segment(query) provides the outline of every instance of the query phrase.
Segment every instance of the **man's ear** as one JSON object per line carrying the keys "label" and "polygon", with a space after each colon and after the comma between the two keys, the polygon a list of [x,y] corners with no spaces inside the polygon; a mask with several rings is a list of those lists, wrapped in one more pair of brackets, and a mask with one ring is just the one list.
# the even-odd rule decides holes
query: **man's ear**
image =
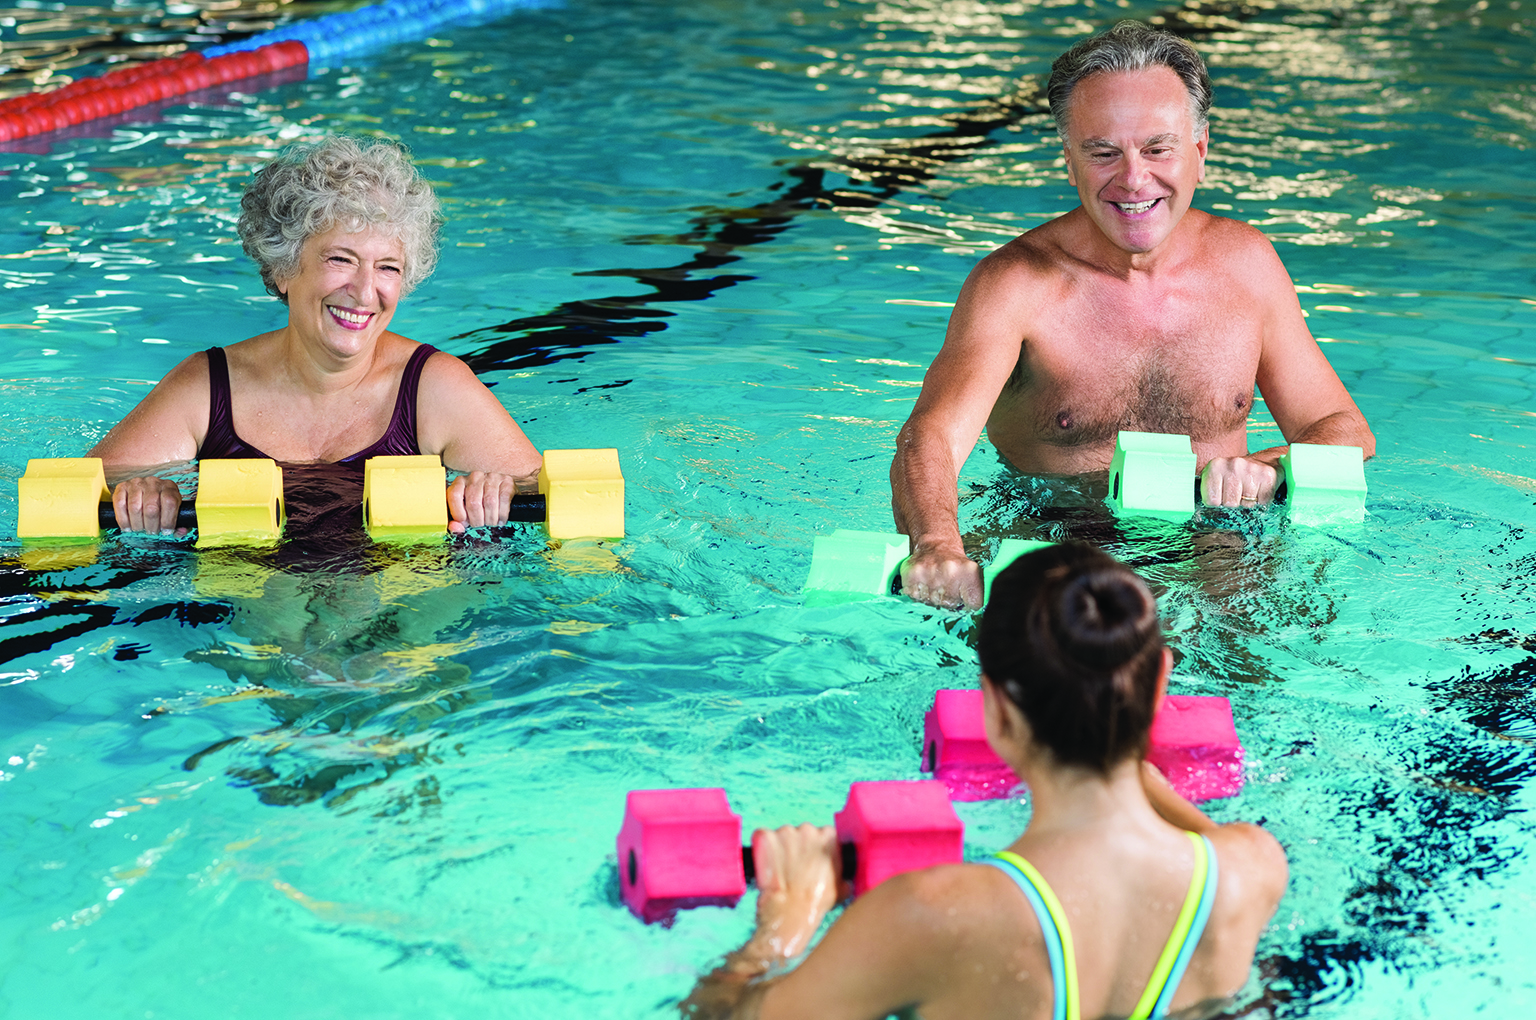
{"label": "man's ear", "polygon": [[1160,712],[1166,697],[1173,660],[1171,649],[1165,646],[1161,654],[1154,703],[1154,716]]}
{"label": "man's ear", "polygon": [[[1063,140],[1062,151],[1062,155],[1066,166],[1068,183],[1074,188],[1077,186],[1075,178],[1075,173],[1069,147],[1067,143]],[[1202,174],[1203,172],[1203,162],[1202,164]]]}
{"label": "man's ear", "polygon": [[1203,182],[1206,176],[1206,159],[1208,154],[1209,140],[1209,125],[1207,124],[1195,138],[1194,145],[1198,155],[1199,167],[1198,181]]}

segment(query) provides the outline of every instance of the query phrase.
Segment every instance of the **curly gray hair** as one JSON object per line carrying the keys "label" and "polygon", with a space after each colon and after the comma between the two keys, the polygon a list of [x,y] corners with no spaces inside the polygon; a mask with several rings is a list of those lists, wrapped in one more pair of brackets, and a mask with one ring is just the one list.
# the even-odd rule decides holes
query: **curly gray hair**
{"label": "curly gray hair", "polygon": [[1048,102],[1060,137],[1065,143],[1068,126],[1068,109],[1071,93],[1082,80],[1097,73],[1136,71],[1162,66],[1173,70],[1181,79],[1188,93],[1194,133],[1197,137],[1207,124],[1212,100],[1212,87],[1205,63],[1193,46],[1171,33],[1140,22],[1126,20],[1099,34],[1078,42],[1054,61],[1047,89]]}
{"label": "curly gray hair", "polygon": [[301,143],[290,147],[258,171],[242,197],[238,231],[244,251],[256,262],[268,292],[287,302],[277,283],[298,273],[303,245],[311,237],[341,224],[350,230],[379,227],[400,237],[404,259],[402,298],[433,272],[438,256],[438,232],[443,221],[434,191],[410,161],[408,150],[396,142],[333,135],[317,143]]}

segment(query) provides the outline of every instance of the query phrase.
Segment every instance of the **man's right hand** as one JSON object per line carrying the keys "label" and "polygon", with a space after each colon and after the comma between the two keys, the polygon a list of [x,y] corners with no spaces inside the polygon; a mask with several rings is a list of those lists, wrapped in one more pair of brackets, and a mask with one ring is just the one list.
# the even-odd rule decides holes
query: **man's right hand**
{"label": "man's right hand", "polygon": [[919,546],[901,566],[902,592],[912,599],[942,608],[979,608],[984,600],[981,567],[959,550]]}
{"label": "man's right hand", "polygon": [[177,529],[178,512],[183,497],[179,488],[173,481],[153,476],[126,478],[115,487],[112,498],[117,525],[122,530],[166,534],[185,535],[186,529]]}

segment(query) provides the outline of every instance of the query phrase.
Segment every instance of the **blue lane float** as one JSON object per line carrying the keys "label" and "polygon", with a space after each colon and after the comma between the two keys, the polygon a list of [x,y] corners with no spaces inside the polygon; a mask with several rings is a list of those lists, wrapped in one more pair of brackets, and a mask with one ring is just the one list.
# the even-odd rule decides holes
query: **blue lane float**
{"label": "blue lane float", "polygon": [[451,23],[498,16],[515,10],[558,7],[558,0],[395,0],[384,3],[288,25],[235,42],[212,47],[203,51],[209,58],[254,49],[281,42],[296,41],[307,47],[311,68],[329,66],[342,59],[381,49],[395,43],[420,39]]}
{"label": "blue lane float", "polygon": [[81,78],[58,90],[31,93],[0,102],[0,143],[47,134],[79,124],[116,115],[205,88],[296,67],[328,67],[348,57],[378,50],[396,43],[421,39],[450,24],[493,19],[515,10],[558,7],[562,0],[394,0],[388,2],[288,25],[232,43],[224,44],[141,65],[117,69],[95,78]]}

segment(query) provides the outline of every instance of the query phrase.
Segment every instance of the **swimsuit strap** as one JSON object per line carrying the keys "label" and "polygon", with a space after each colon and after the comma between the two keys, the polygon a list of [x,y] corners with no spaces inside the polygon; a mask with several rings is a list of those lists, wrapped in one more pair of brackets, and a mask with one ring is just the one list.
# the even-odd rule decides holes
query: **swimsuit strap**
{"label": "swimsuit strap", "polygon": [[375,456],[421,454],[417,436],[417,403],[420,378],[427,360],[439,350],[430,344],[420,344],[410,357],[402,374],[391,418],[382,436],[367,448],[341,460],[340,463],[352,463],[366,460]]}
{"label": "swimsuit strap", "polygon": [[205,350],[209,366],[210,401],[208,427],[204,439],[197,452],[198,459],[252,458],[268,458],[266,454],[247,443],[235,432],[232,419],[232,394],[226,353],[223,348],[215,346]]}
{"label": "swimsuit strap", "polygon": [[1012,851],[1002,851],[982,862],[1002,870],[1019,886],[1036,914],[1046,945],[1055,995],[1054,1020],[1080,1020],[1080,1011],[1076,962],[1069,922],[1060,902],[1044,878],[1032,864]]}
{"label": "swimsuit strap", "polygon": [[1147,986],[1128,1020],[1145,1020],[1165,1015],[1209,919],[1218,882],[1218,867],[1214,849],[1205,836],[1186,831],[1195,848],[1195,866],[1183,905]]}

